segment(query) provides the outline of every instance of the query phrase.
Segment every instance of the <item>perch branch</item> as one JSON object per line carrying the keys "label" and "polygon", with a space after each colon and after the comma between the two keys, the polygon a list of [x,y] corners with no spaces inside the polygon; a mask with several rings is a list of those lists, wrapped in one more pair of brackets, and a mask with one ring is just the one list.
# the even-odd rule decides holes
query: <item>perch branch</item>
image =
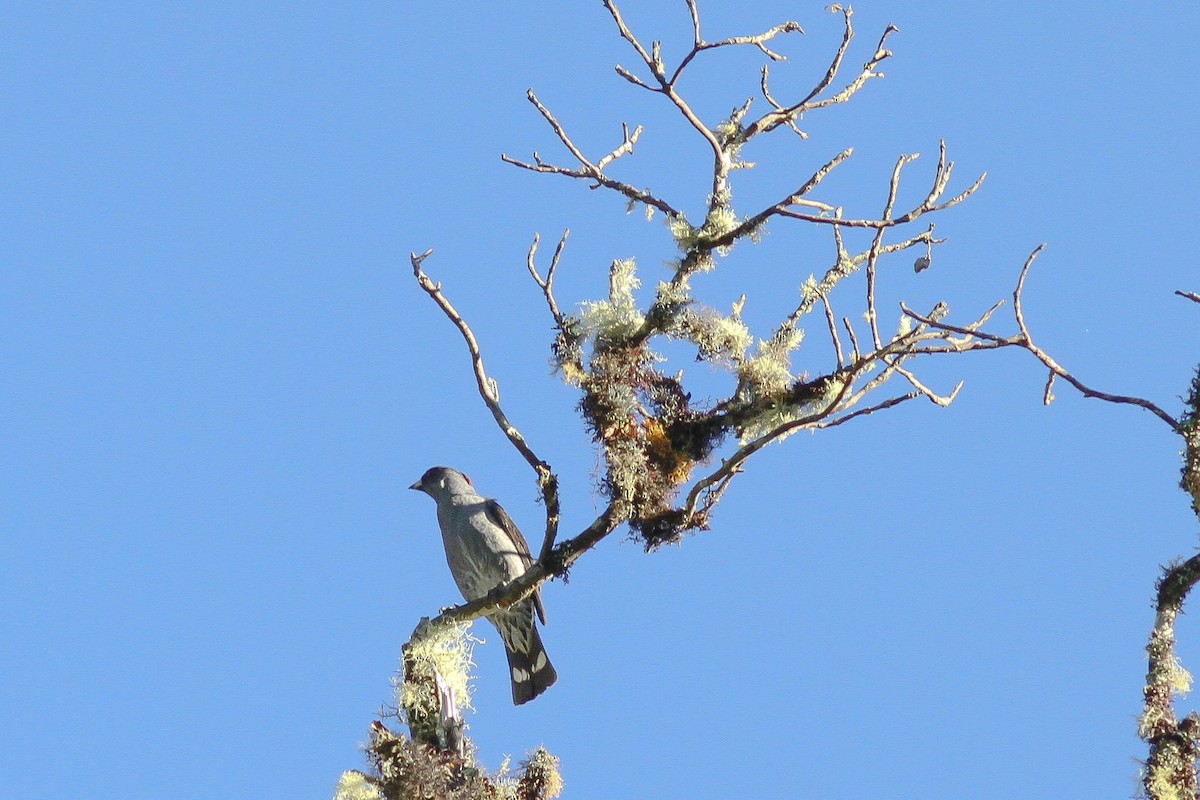
{"label": "perch branch", "polygon": [[519,577],[496,587],[485,596],[444,610],[430,622],[434,624],[468,621],[520,602],[531,595],[539,585],[554,576],[565,574],[574,563],[586,552],[615,530],[624,521],[613,502],[587,528],[577,535],[558,544],[547,558],[543,556],[536,561]]}
{"label": "perch branch", "polygon": [[469,352],[479,394],[503,433],[535,471],[546,510],[546,527],[544,553],[556,536],[560,513],[560,503],[557,477],[548,463],[538,457],[518,429],[508,419],[500,404],[498,384],[487,374],[478,342],[472,329],[442,291],[440,283],[436,283],[423,271],[422,263],[434,252],[431,248],[422,254],[410,253],[410,259],[414,275],[419,285],[434,301],[460,332]]}

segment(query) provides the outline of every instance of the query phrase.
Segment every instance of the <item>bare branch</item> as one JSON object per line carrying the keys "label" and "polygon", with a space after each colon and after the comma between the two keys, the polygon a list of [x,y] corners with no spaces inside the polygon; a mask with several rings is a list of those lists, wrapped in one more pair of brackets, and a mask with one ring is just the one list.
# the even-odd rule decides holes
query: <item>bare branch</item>
{"label": "bare branch", "polygon": [[[620,34],[635,50],[649,69],[660,87],[655,90],[628,71],[618,65],[618,74],[636,84],[663,94],[674,104],[688,121],[706,139],[714,154],[714,177],[712,194],[718,194],[730,165],[730,161],[716,135],[699,118],[690,106],[675,90],[674,80],[667,77],[661,55],[661,42],[653,42],[650,54],[627,26],[614,0],[603,0],[603,4],[612,16]],[[698,37],[699,25],[698,14],[692,6],[695,33]]]}
{"label": "bare branch", "polygon": [[1174,293],[1177,295],[1193,301],[1194,302],[1200,303],[1200,294],[1193,292],[1187,292],[1178,290]]}
{"label": "bare branch", "polygon": [[907,401],[921,396],[920,392],[913,391],[903,395],[890,398],[877,404],[859,409],[835,419],[816,423],[814,427],[823,429],[840,425],[860,416],[864,416],[893,407]]}
{"label": "bare branch", "polygon": [[935,404],[941,407],[948,407],[956,398],[964,383],[961,379],[948,395],[939,395],[924,384],[910,371],[896,364],[896,371],[904,377],[917,390]]}
{"label": "bare branch", "polygon": [[546,541],[552,543],[556,535],[560,511],[558,480],[549,464],[536,455],[519,430],[509,420],[500,405],[498,383],[487,374],[476,336],[468,324],[442,291],[440,283],[434,283],[423,270],[422,263],[434,252],[431,248],[422,254],[410,253],[410,259],[414,275],[419,285],[434,301],[459,331],[465,342],[470,356],[479,394],[503,433],[536,472],[540,488],[546,507]]}
{"label": "bare branch", "polygon": [[942,210],[958,204],[974,193],[982,184],[986,177],[986,172],[980,175],[973,184],[957,195],[943,202],[937,202],[945,188],[945,183],[949,178],[949,173],[953,166],[952,162],[948,164],[940,164],[934,183],[927,197],[921,204],[900,216],[882,219],[846,219],[839,217],[828,217],[797,212],[786,208],[776,211],[781,215],[805,221],[842,227],[885,228],[906,224],[925,214]]}
{"label": "bare branch", "polygon": [[825,74],[818,83],[798,105],[802,106],[812,100],[826,90],[832,83],[839,72],[850,43],[854,36],[853,26],[851,21],[852,11],[851,6],[839,6],[838,10],[842,13],[844,25],[842,40]]}
{"label": "bare branch", "polygon": [[[765,114],[745,129],[742,137],[744,141],[784,124],[792,125],[808,111],[846,102],[852,97],[872,78],[884,76],[875,70],[882,61],[892,56],[892,52],[884,47],[888,36],[899,29],[892,25],[888,25],[881,36],[873,56],[866,62],[858,75],[838,93],[820,100],[816,98],[829,87],[839,72],[850,41],[854,35],[850,8],[834,5],[834,9],[842,12],[844,17],[844,29],[843,40],[826,74],[812,91],[800,102],[784,108],[775,100],[768,98],[775,110]],[[766,74],[762,81],[766,97]]]}
{"label": "bare branch", "polygon": [[843,352],[835,318],[831,305],[826,295],[821,294],[821,298],[824,308],[826,314],[826,318],[834,348],[838,367],[842,368],[845,364]]}
{"label": "bare branch", "polygon": [[560,140],[576,158],[583,165],[593,174],[599,173],[599,168],[587,159],[573,142],[555,116],[540,102],[532,88],[527,91],[527,98],[537,109],[548,122]]}
{"label": "bare branch", "polygon": [[619,64],[613,66],[617,74],[629,82],[644,89],[654,92],[659,92],[659,89],[646,83],[630,71]]}
{"label": "bare branch", "polygon": [[794,32],[805,33],[799,23],[790,20],[774,26],[763,33],[755,35],[730,37],[716,42],[705,42],[701,37],[698,13],[694,0],[686,0],[692,17],[694,37],[692,49],[682,60],[669,79],[668,84],[675,85],[684,70],[700,52],[725,46],[746,45],[754,45],[770,59],[776,61],[786,60],[785,56],[775,52],[766,46],[767,42],[779,35]]}
{"label": "bare branch", "polygon": [[[769,69],[767,65],[763,65],[761,69],[760,86],[762,95],[767,101],[776,111],[783,112],[787,109],[775,99],[770,90],[769,85]],[[794,118],[785,118],[784,123],[803,140],[807,139],[807,135],[803,130],[798,127]]]}
{"label": "bare branch", "polygon": [[631,135],[627,123],[622,123],[624,140],[622,144],[601,158],[596,165],[597,170],[601,170],[609,163],[623,155],[633,153],[633,146],[643,131],[643,126],[637,125]]}
{"label": "bare branch", "polygon": [[671,216],[679,216],[680,212],[666,202],[649,192],[609,177],[603,173],[603,167],[620,157],[633,152],[633,146],[644,130],[639,124],[631,134],[627,124],[623,123],[623,143],[595,163],[591,162],[574,142],[554,115],[537,97],[531,88],[527,93],[527,98],[548,122],[562,143],[580,163],[581,169],[573,169],[545,162],[535,151],[532,165],[502,153],[501,158],[504,162],[535,172],[557,174],[577,179],[593,181],[603,187],[615,190],[633,201],[654,207]]}
{"label": "bare branch", "polygon": [[1135,405],[1153,413],[1178,432],[1179,428],[1178,421],[1151,401],[1137,397],[1108,394],[1088,387],[1063,368],[1045,351],[1033,343],[1025,321],[1022,306],[1022,296],[1025,281],[1033,262],[1045,245],[1038,246],[1027,259],[1021,271],[1014,294],[1014,314],[1023,338],[1023,347],[1028,350],[1054,374],[1071,384],[1086,397],[1099,399],[1114,403]]}
{"label": "bare branch", "polygon": [[665,201],[650,192],[611,178],[599,172],[590,172],[585,169],[572,169],[542,162],[535,154],[536,163],[532,164],[502,154],[501,159],[506,163],[535,172],[547,174],[557,174],[576,179],[592,181],[601,186],[617,191],[632,201],[656,208],[673,218],[683,214]]}
{"label": "bare branch", "polygon": [[856,336],[852,325],[848,317],[843,317],[843,324],[851,341],[852,347],[852,352],[855,361],[861,360],[862,356]]}
{"label": "bare branch", "polygon": [[873,78],[885,77],[883,73],[874,71],[876,67],[885,60],[894,54],[884,47],[887,39],[892,33],[900,31],[895,25],[889,24],[881,35],[874,54],[864,65],[860,73],[852,81],[836,94],[822,100],[816,100],[814,96],[800,105],[800,113],[845,102],[858,92],[867,81]]}
{"label": "bare branch", "polygon": [[1111,394],[1094,389],[1086,385],[1064,368],[1044,350],[1034,343],[1025,320],[1022,301],[1025,282],[1033,262],[1046,245],[1038,246],[1027,258],[1022,268],[1013,294],[1014,314],[1020,334],[1012,337],[1002,337],[976,330],[951,325],[940,321],[928,319],[902,306],[905,314],[920,322],[941,330],[957,333],[991,342],[995,346],[1016,346],[1027,350],[1049,369],[1050,373],[1044,393],[1044,401],[1048,403],[1053,399],[1052,384],[1055,377],[1068,382],[1085,397],[1098,399],[1113,403],[1134,405],[1149,411],[1165,422],[1175,431],[1179,432],[1180,422],[1151,401],[1138,397]]}
{"label": "bare branch", "polygon": [[[900,303],[903,313],[920,323],[945,331],[960,334],[966,339],[977,338],[1001,346],[1023,346],[1023,340],[1022,336],[1003,337],[974,329],[970,326],[958,326],[938,320],[934,320],[910,309],[905,304]],[[997,308],[999,304],[992,308]]]}
{"label": "bare branch", "polygon": [[535,258],[540,240],[540,235],[536,233],[527,255],[527,268],[537,284],[542,290],[551,314],[560,329],[563,325],[564,319],[553,293],[553,283],[556,270],[570,231],[566,229],[554,251],[545,279],[540,276],[535,263]]}
{"label": "bare branch", "polygon": [[628,28],[614,2],[610,0],[604,0],[603,4],[612,16],[618,28],[620,35],[631,45],[646,64],[660,81],[664,81],[664,76],[659,72],[655,72],[655,62],[650,55]]}

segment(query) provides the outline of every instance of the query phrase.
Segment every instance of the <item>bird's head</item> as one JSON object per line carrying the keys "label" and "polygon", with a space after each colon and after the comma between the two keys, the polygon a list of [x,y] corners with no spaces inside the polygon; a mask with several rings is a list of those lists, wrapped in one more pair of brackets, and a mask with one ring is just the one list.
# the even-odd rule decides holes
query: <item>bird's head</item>
{"label": "bird's head", "polygon": [[466,493],[474,493],[474,488],[469,478],[464,474],[452,468],[441,466],[436,466],[427,470],[422,476],[420,480],[409,487],[410,489],[423,492],[436,500],[441,496]]}

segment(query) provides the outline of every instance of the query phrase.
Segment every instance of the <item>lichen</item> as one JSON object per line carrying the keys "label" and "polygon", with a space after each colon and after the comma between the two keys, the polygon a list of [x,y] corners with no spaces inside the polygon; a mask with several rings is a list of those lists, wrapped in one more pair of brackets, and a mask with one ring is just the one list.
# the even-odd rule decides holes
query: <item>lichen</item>
{"label": "lichen", "polygon": [[632,259],[616,259],[610,265],[610,284],[609,299],[601,301],[586,301],[581,304],[581,313],[579,317],[579,329],[582,336],[594,336],[598,346],[619,342],[630,337],[642,325],[644,318],[637,305],[634,293],[642,285],[636,275],[636,262]]}
{"label": "lichen", "polygon": [[[431,676],[437,673],[452,692],[459,708],[474,710],[471,704],[473,656],[473,647],[479,640],[470,633],[471,622],[425,625],[422,635],[414,638],[405,652],[406,660],[417,674]],[[421,710],[436,713],[436,709],[425,709],[431,700],[418,689],[419,682],[408,680],[395,680],[396,701],[400,708]]]}
{"label": "lichen", "polygon": [[368,780],[367,776],[358,771],[347,771],[342,773],[335,789],[333,800],[383,800],[383,795],[375,784]]}
{"label": "lichen", "polygon": [[739,370],[739,376],[750,393],[751,399],[769,398],[785,392],[795,380],[790,367],[791,352],[798,348],[802,341],[804,334],[802,330],[789,326],[784,326],[768,340],[760,340],[755,354],[744,361]]}
{"label": "lichen", "polygon": [[517,797],[523,800],[553,800],[561,795],[564,784],[560,770],[559,759],[543,747],[538,747],[522,764],[522,776],[517,785]]}

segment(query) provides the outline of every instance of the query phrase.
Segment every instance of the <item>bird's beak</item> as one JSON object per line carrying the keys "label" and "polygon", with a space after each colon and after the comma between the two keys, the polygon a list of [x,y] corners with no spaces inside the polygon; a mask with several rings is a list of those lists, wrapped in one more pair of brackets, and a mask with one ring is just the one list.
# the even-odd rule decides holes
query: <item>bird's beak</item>
{"label": "bird's beak", "polygon": [[414,490],[421,491],[422,487],[420,481],[419,481],[408,487],[410,490]]}

